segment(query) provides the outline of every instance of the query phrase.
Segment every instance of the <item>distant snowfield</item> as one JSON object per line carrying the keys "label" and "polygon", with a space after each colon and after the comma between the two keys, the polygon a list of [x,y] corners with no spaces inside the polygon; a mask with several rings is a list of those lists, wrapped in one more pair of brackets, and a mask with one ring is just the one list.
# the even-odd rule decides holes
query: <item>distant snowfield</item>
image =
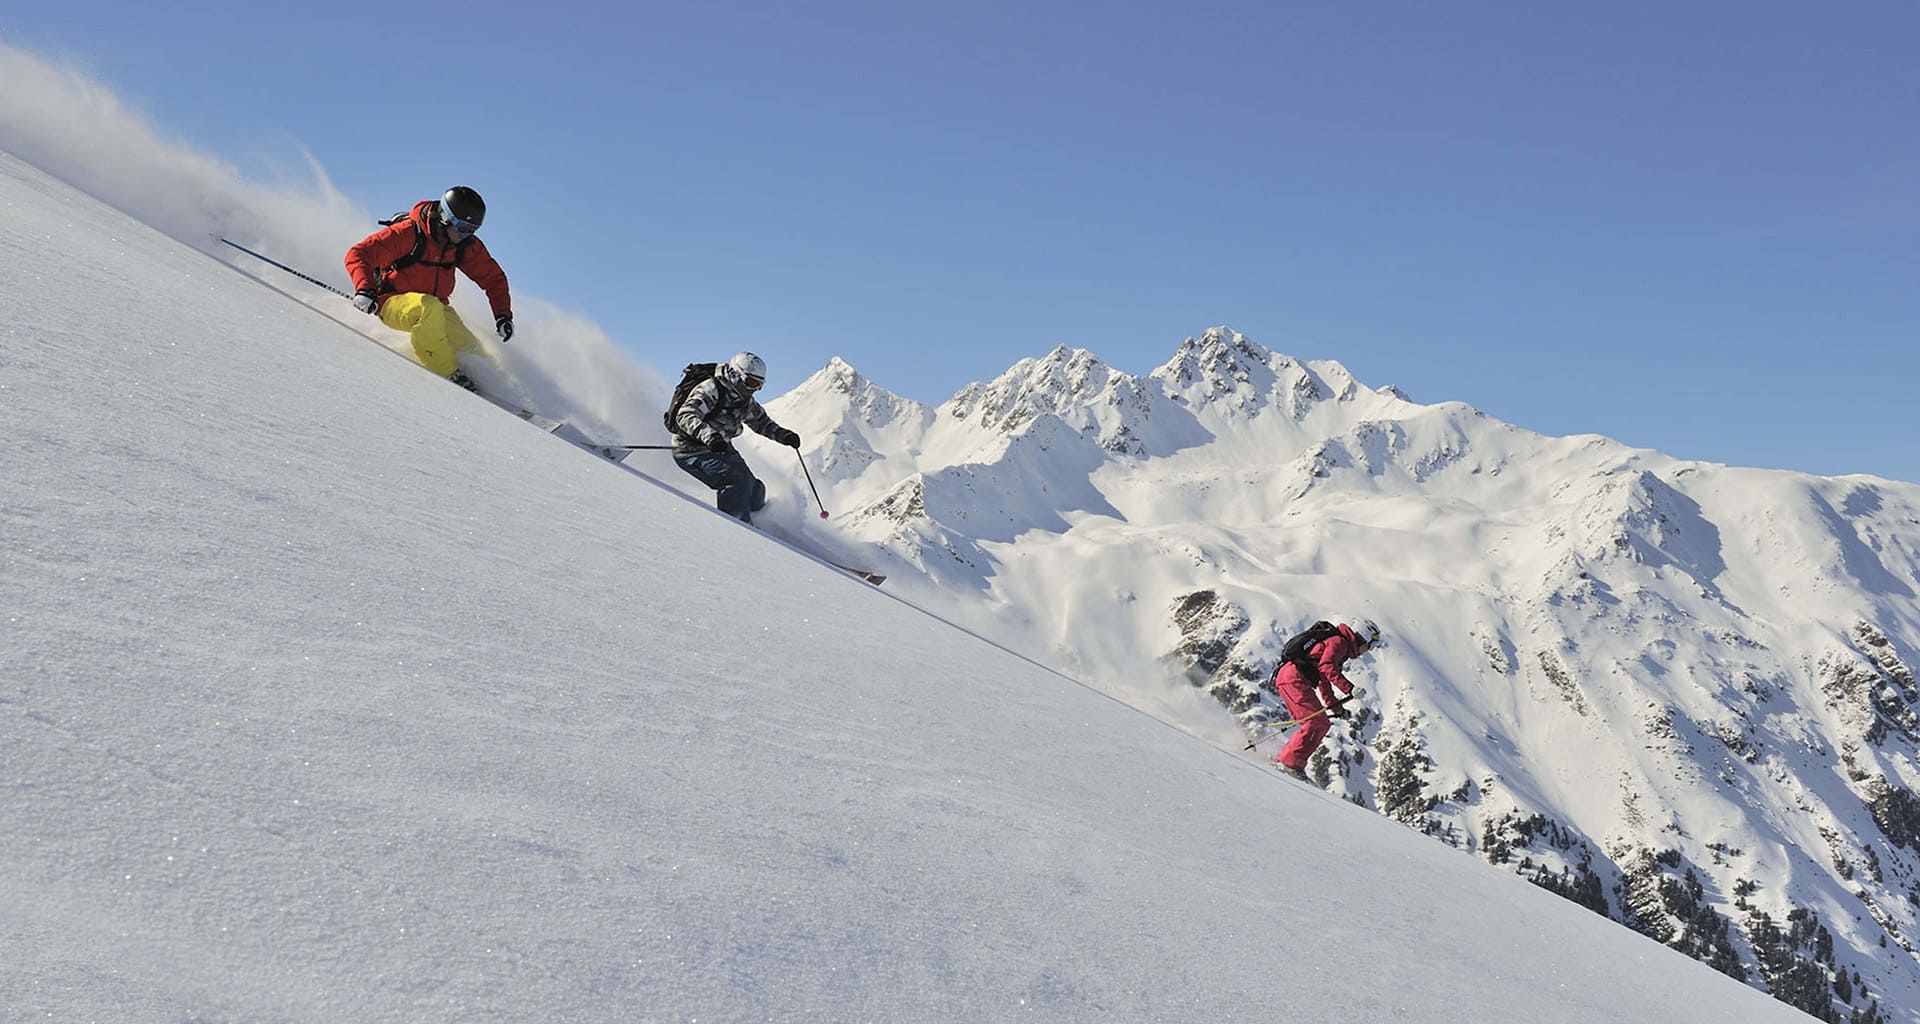
{"label": "distant snowfield", "polygon": [[18,1021],[1263,1020],[1284,1014],[1366,1021],[1792,1021],[1800,1014],[1669,950],[1370,813],[1278,777],[1000,650],[436,382],[322,317],[6,157],[0,165],[0,606],[0,1015]]}

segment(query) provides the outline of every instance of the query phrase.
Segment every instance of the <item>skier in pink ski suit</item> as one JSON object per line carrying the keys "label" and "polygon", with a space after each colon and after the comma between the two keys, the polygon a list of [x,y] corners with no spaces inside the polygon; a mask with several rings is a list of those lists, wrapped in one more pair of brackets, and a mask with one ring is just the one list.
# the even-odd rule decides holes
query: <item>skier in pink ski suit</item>
{"label": "skier in pink ski suit", "polygon": [[1341,671],[1346,661],[1367,653],[1380,644],[1380,628],[1369,619],[1361,619],[1352,625],[1340,624],[1337,632],[1308,649],[1319,679],[1310,679],[1295,662],[1285,662],[1276,670],[1273,685],[1292,718],[1303,723],[1291,736],[1274,759],[1283,770],[1304,777],[1307,763],[1331,729],[1330,718],[1347,718],[1343,699],[1353,692],[1353,685]]}

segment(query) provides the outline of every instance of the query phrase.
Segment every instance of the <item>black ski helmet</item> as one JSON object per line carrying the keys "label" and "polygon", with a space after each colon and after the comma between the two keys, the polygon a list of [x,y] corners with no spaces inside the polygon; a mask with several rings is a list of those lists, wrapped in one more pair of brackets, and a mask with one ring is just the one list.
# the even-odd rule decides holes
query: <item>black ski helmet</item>
{"label": "black ski helmet", "polygon": [[441,223],[451,229],[460,230],[467,234],[477,231],[484,219],[486,211],[485,202],[475,190],[466,186],[455,186],[445,191],[438,204],[438,215]]}

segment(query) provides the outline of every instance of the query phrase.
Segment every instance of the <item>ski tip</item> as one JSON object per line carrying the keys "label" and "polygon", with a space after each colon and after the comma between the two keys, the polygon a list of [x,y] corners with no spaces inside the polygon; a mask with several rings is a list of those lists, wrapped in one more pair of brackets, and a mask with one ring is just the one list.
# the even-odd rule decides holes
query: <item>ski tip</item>
{"label": "ski tip", "polygon": [[553,433],[565,425],[564,421],[546,418],[531,410],[521,408],[516,414],[522,419],[536,426],[549,433]]}
{"label": "ski tip", "polygon": [[831,561],[823,558],[822,560],[833,567],[871,584],[877,587],[887,579],[885,575],[858,569],[854,567]]}

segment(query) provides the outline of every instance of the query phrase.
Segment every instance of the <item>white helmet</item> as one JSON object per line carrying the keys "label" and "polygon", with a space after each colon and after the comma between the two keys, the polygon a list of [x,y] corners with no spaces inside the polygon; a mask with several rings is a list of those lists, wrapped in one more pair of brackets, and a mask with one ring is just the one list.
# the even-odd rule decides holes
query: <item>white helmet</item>
{"label": "white helmet", "polygon": [[764,386],[766,370],[764,361],[754,353],[742,351],[717,368],[716,374],[739,394],[748,395]]}
{"label": "white helmet", "polygon": [[1363,646],[1369,649],[1376,649],[1385,646],[1384,640],[1377,624],[1369,618],[1361,617],[1350,621],[1348,626]]}

